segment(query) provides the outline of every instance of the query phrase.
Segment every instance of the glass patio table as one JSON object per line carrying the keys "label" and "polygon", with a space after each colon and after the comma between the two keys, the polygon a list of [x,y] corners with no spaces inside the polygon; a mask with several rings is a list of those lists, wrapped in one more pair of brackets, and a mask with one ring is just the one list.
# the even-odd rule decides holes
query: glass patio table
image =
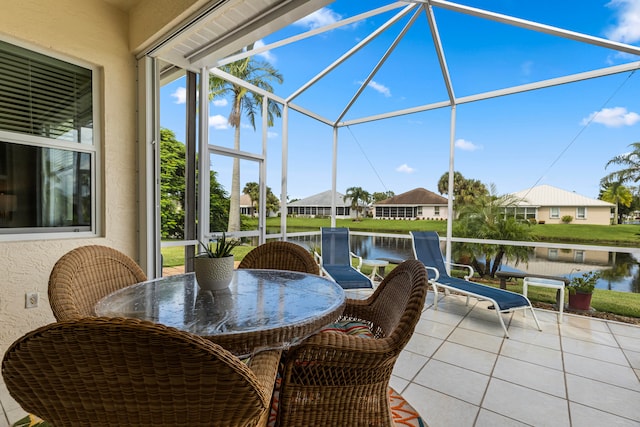
{"label": "glass patio table", "polygon": [[228,288],[221,291],[206,291],[199,288],[194,273],[170,276],[135,284],[112,293],[100,300],[95,307],[95,312],[98,316],[115,317],[129,317],[148,320],[202,336],[241,356],[250,355],[257,351],[289,347],[308,337],[339,317],[344,309],[345,297],[343,289],[333,281],[316,275],[289,271],[240,269],[234,271],[234,276]]}

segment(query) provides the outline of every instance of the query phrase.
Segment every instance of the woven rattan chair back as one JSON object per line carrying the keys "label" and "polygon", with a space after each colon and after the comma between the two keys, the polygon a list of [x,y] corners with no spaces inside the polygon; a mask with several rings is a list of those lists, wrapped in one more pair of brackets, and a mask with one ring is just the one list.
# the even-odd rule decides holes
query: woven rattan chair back
{"label": "woven rattan chair back", "polygon": [[[49,324],[25,335],[10,346],[2,362],[2,374],[9,393],[25,410],[57,426],[255,426],[262,416],[266,421],[272,390],[262,386],[257,376],[248,365],[221,347],[196,335],[137,319],[89,317]],[[277,356],[273,376],[277,367]]]}
{"label": "woven rattan chair back", "polygon": [[127,255],[115,249],[109,247],[96,245],[90,245],[74,249],[61,257],[54,266],[50,275],[48,287],[48,296],[51,308],[55,317],[59,321],[94,315],[94,306],[98,300],[114,291],[132,284],[148,280],[142,269]]}
{"label": "woven rattan chair back", "polygon": [[315,274],[319,274],[319,266],[310,252],[301,246],[294,243],[283,241],[271,241],[258,246],[249,252],[240,263],[238,268],[271,269],[294,271]]}
{"label": "woven rattan chair back", "polygon": [[367,300],[348,299],[341,321],[360,322],[367,324],[374,337],[355,336],[337,332],[321,332],[307,339],[301,345],[291,348],[284,359],[281,391],[279,395],[278,426],[330,426],[334,427],[373,426],[393,426],[388,394],[389,382],[394,365],[400,353],[411,337],[424,307],[428,286],[426,269],[419,260],[407,260],[390,272]]}

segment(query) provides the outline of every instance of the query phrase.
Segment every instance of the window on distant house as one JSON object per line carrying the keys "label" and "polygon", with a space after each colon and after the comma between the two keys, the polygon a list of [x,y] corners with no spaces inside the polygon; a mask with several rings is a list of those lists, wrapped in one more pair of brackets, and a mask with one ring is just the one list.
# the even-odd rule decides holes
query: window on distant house
{"label": "window on distant house", "polygon": [[551,207],[550,209],[550,213],[549,217],[555,219],[560,218],[560,208],[558,207]]}
{"label": "window on distant house", "polygon": [[548,251],[548,259],[550,260],[554,260],[558,259],[558,249],[554,248],[549,248]]}
{"label": "window on distant house", "polygon": [[[23,48],[0,40],[0,198],[0,235],[14,235],[72,232],[96,233],[96,170],[98,146],[94,128],[94,74],[93,70]],[[60,234],[49,234],[56,238]]]}
{"label": "window on distant house", "polygon": [[434,216],[440,216],[440,208],[439,206],[435,206],[434,209]]}
{"label": "window on distant house", "polygon": [[577,207],[576,210],[576,219],[586,219],[586,207]]}

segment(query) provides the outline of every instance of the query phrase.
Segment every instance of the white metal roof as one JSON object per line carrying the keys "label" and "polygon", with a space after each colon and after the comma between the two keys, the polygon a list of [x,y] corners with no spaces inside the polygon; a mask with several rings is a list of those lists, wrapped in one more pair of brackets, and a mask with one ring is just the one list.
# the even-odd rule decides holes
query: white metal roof
{"label": "white metal roof", "polygon": [[564,190],[548,185],[541,185],[517,192],[511,194],[515,197],[523,200],[517,203],[520,206],[602,206],[613,207],[613,204],[600,200],[587,197],[570,191]]}

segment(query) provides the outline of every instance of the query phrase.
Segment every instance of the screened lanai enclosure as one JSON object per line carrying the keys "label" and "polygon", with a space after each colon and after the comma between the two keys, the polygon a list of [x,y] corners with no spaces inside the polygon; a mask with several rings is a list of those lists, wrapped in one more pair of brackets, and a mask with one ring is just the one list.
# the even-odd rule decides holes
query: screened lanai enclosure
{"label": "screened lanai enclosure", "polygon": [[[335,195],[355,186],[399,193],[418,186],[435,190],[439,177],[449,171],[448,188],[453,189],[453,172],[469,170],[472,164],[484,164],[479,180],[507,185],[516,175],[530,186],[549,181],[570,189],[590,175],[603,176],[603,171],[573,169],[587,158],[612,158],[611,146],[624,147],[634,141],[594,126],[602,113],[622,104],[640,110],[638,76],[640,48],[602,30],[608,23],[572,19],[571,8],[607,8],[607,1],[538,2],[518,8],[519,15],[514,17],[512,5],[504,2],[419,0],[397,2],[344,0],[304,2],[267,0],[258,2],[218,1],[139,58],[140,80],[143,84],[141,129],[147,142],[141,149],[141,169],[150,180],[141,188],[147,211],[140,239],[148,262],[160,274],[160,194],[153,184],[162,171],[158,146],[161,128],[171,130],[185,150],[184,228],[180,238],[166,244],[190,247],[224,231],[234,236],[287,239],[287,215],[280,215],[280,232],[267,234],[265,217],[287,211],[288,202],[330,189]],[[210,225],[218,205],[211,200],[212,179],[217,192],[231,198],[230,216],[239,215],[240,194],[247,184],[255,184],[251,203],[257,207],[258,225],[250,230]],[[268,65],[282,76],[282,83],[257,73],[242,80],[234,65],[252,62],[259,70]],[[239,106],[240,114],[234,117],[234,91],[247,91],[255,104]],[[210,92],[212,81],[226,82],[228,93]],[[447,255],[451,252],[452,220],[447,221]],[[275,209],[266,208],[271,193],[279,202]],[[449,191],[448,218],[453,218],[453,200]],[[332,226],[335,222],[336,197],[332,201]],[[575,109],[576,98],[580,98],[581,112]]]}

